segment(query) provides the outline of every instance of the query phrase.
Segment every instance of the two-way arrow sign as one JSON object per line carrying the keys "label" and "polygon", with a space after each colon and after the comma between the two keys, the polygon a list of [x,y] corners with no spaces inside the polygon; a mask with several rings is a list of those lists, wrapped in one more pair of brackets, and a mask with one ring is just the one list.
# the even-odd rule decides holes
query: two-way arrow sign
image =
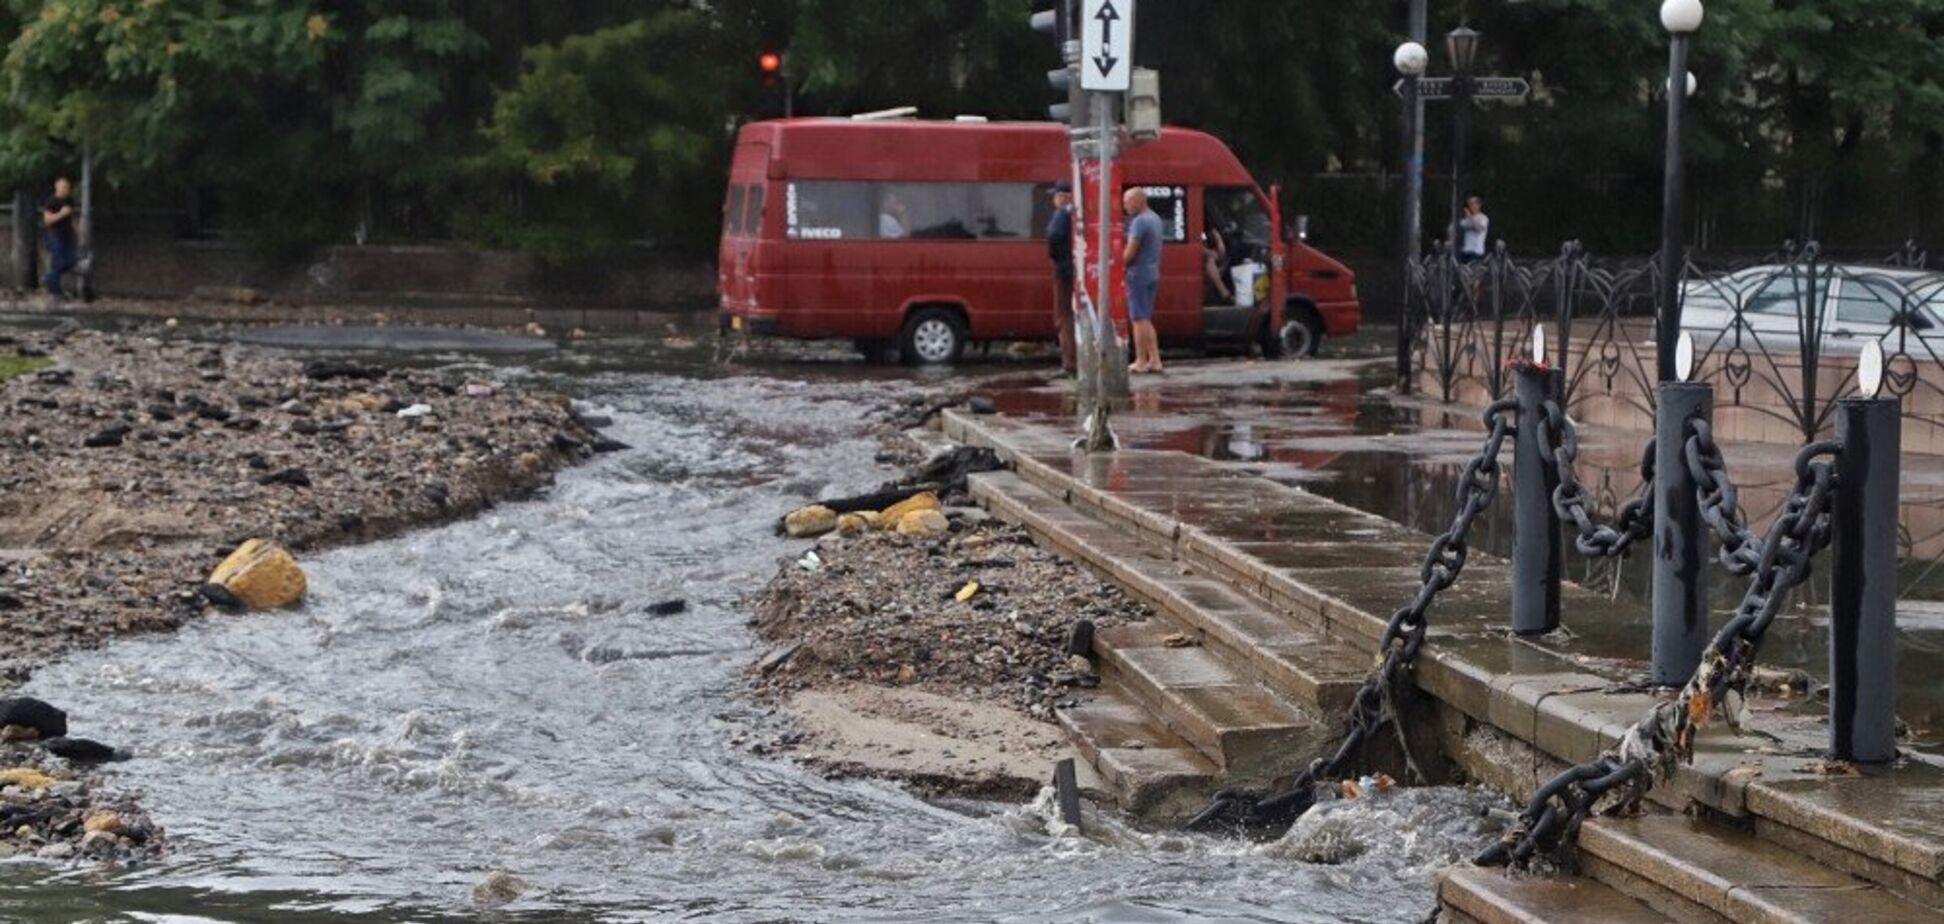
{"label": "two-way arrow sign", "polygon": [[[1475,98],[1524,98],[1530,94],[1530,85],[1525,79],[1513,77],[1473,77],[1471,81],[1471,95]],[[1451,77],[1432,77],[1418,79],[1418,96],[1425,100],[1446,100],[1456,96],[1455,79]],[[1401,98],[1405,88],[1405,81],[1399,80],[1393,85],[1393,92]]]}
{"label": "two-way arrow sign", "polygon": [[1132,22],[1134,15],[1134,0],[1084,0],[1082,26],[1082,89],[1098,91],[1123,92],[1130,88],[1132,48]]}

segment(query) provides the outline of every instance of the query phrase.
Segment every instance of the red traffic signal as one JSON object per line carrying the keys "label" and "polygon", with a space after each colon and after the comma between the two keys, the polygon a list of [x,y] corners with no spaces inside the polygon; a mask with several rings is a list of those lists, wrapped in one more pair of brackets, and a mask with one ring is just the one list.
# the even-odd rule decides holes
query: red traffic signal
{"label": "red traffic signal", "polygon": [[774,74],[779,73],[782,65],[782,57],[779,53],[773,52],[763,52],[758,58],[758,66],[764,74]]}

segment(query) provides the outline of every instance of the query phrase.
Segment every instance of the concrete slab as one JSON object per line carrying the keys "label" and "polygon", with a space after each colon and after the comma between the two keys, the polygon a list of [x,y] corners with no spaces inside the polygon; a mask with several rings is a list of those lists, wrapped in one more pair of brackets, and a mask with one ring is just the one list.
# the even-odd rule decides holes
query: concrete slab
{"label": "concrete slab", "polygon": [[1440,876],[1438,893],[1441,904],[1483,924],[1667,924],[1669,919],[1600,883],[1582,878],[1512,878],[1499,871],[1460,865]]}

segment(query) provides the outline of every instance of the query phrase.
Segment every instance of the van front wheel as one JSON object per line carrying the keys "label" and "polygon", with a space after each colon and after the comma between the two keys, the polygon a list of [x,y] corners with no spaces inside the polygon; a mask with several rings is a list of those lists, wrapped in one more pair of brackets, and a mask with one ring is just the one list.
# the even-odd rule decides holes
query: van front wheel
{"label": "van front wheel", "polygon": [[965,324],[955,312],[939,307],[926,307],[913,312],[905,325],[901,340],[902,355],[907,363],[926,365],[955,363],[963,353],[966,343]]}

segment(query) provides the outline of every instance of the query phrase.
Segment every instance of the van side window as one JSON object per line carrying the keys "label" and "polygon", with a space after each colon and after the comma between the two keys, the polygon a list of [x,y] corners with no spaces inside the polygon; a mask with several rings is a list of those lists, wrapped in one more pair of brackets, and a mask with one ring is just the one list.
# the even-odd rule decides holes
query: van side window
{"label": "van side window", "polygon": [[[1149,206],[1162,220],[1166,242],[1179,243],[1188,241],[1186,187],[1154,185],[1140,187],[1147,192]],[[1118,212],[1119,206],[1117,202],[1114,207]],[[1135,188],[1130,186],[1123,189]]]}
{"label": "van side window", "polygon": [[[789,238],[808,240],[888,240],[911,239],[952,240],[1029,240],[1042,235],[1045,214],[1039,210],[1035,185],[1028,183],[955,183],[817,181],[793,181],[786,186],[786,227]],[[751,189],[752,202],[760,202],[760,188]],[[759,218],[749,219],[752,230],[760,230]]]}
{"label": "van side window", "polygon": [[740,235],[743,230],[744,186],[732,184],[728,187],[727,196],[723,210],[723,235],[728,236]]}
{"label": "van side window", "polygon": [[748,187],[746,214],[743,227],[746,232],[752,235],[761,235],[764,227],[763,219],[766,194],[765,186],[758,184],[753,184]]}

